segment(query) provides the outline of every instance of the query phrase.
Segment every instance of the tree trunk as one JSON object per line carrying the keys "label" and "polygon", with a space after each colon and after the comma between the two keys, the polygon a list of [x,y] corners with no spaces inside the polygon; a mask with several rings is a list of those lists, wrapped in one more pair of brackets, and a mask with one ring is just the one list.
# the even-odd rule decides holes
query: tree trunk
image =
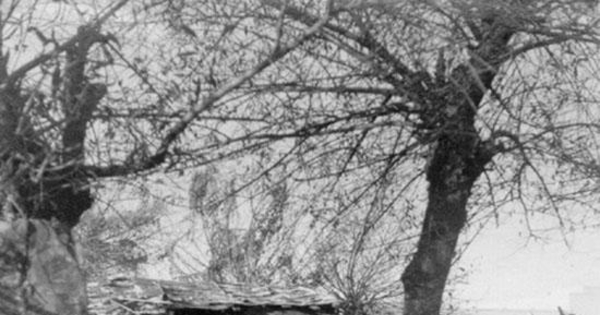
{"label": "tree trunk", "polygon": [[10,223],[0,221],[0,250],[2,254],[0,258],[0,306],[0,314],[37,314],[41,315],[76,314],[86,314],[87,302],[84,276],[80,269],[69,240],[69,235],[61,234],[54,224],[46,220],[28,219],[20,219]]}
{"label": "tree trunk", "polygon": [[438,315],[440,311],[445,285],[452,261],[460,232],[466,222],[467,216],[466,205],[474,183],[482,172],[485,164],[491,160],[492,154],[484,151],[486,146],[474,147],[472,151],[463,151],[468,143],[449,136],[440,139],[433,153],[433,163],[428,167],[427,178],[430,184],[428,192],[428,203],[421,233],[416,252],[402,277],[405,290],[405,296],[404,315]]}
{"label": "tree trunk", "polygon": [[30,95],[26,95],[18,82],[7,82],[6,55],[0,59],[0,161],[0,204],[5,218],[21,218],[12,222],[0,222],[0,305],[6,306],[8,314],[62,314],[77,315],[86,314],[87,302],[85,281],[76,258],[71,230],[78,222],[81,215],[92,206],[93,198],[89,185],[90,175],[83,171],[86,126],[106,92],[106,86],[89,82],[85,74],[88,51],[93,44],[104,40],[95,28],[81,27],[78,34],[79,40],[66,50],[66,63],[62,80],[62,94],[52,101],[60,101],[65,119],[62,134],[62,151],[52,152],[56,144],[43,143],[32,121],[37,109],[24,110]]}
{"label": "tree trunk", "polygon": [[485,141],[480,137],[475,127],[475,118],[479,104],[483,98],[486,90],[490,88],[500,66],[508,51],[507,45],[514,32],[511,28],[503,24],[501,16],[496,16],[491,11],[489,16],[481,17],[481,30],[477,33],[483,33],[479,45],[471,51],[472,58],[468,62],[454,69],[448,80],[439,77],[435,79],[439,93],[432,91],[423,92],[428,98],[424,104],[433,104],[422,114],[421,119],[428,126],[432,126],[427,135],[433,137],[430,158],[426,171],[428,183],[428,203],[417,249],[401,278],[404,286],[404,315],[440,315],[446,281],[449,273],[460,233],[467,220],[467,204],[474,183],[484,171],[484,167],[501,148],[494,146],[493,139]]}

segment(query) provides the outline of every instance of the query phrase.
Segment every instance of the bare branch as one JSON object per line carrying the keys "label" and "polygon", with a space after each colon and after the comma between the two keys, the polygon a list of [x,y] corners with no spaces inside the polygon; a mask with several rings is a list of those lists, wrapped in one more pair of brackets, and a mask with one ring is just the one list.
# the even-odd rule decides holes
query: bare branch
{"label": "bare branch", "polygon": [[[88,36],[89,32],[78,32],[76,35],[66,42],[47,53],[41,55],[28,62],[15,70],[7,77],[5,83],[11,85],[33,69],[57,56],[61,53],[75,46],[79,42]],[[113,15],[126,4],[130,0],[122,0],[115,5],[104,14],[96,19],[88,25],[88,29],[97,30],[107,19]]]}
{"label": "bare branch", "polygon": [[[168,154],[168,151],[171,146],[194,120],[203,112],[211,108],[216,103],[231,92],[238,88],[253,77],[278,61],[318,33],[327,22],[330,16],[330,5],[328,5],[324,15],[315,23],[305,30],[302,36],[286,46],[280,47],[276,46],[269,56],[253,68],[249,70],[244,74],[232,80],[216,90],[199,103],[193,105],[169,131],[163,139],[155,153],[147,159],[136,165],[127,165],[113,166],[106,168],[94,168],[88,167],[88,170],[92,171],[99,177],[117,176],[139,172],[154,168],[164,162]],[[334,0],[328,0],[329,3]]]}

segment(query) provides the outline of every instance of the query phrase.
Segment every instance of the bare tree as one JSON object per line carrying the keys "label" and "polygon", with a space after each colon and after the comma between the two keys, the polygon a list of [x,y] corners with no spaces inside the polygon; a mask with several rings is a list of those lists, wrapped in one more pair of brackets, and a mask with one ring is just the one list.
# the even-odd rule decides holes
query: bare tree
{"label": "bare tree", "polygon": [[[570,203],[586,205],[589,179],[569,176],[576,164],[567,162],[573,157],[592,158],[586,147],[597,148],[591,139],[595,138],[597,112],[591,108],[598,96],[591,87],[598,83],[595,73],[598,36],[594,29],[598,21],[586,13],[596,5],[592,2],[534,1],[471,2],[355,1],[338,3],[318,38],[290,56],[290,63],[280,65],[278,79],[254,84],[254,91],[272,93],[267,97],[254,99],[251,117],[263,124],[235,141],[279,141],[288,150],[267,167],[286,165],[290,175],[320,188],[319,192],[352,192],[349,204],[335,209],[339,215],[360,204],[361,198],[381,199],[373,191],[392,182],[397,188],[420,181],[412,179],[423,175],[428,184],[420,234],[414,254],[402,274],[405,314],[439,314],[446,282],[461,231],[470,217],[480,217],[509,203],[523,209],[526,218],[535,211],[553,214],[559,226],[565,229],[567,217],[561,210],[561,205]],[[309,25],[318,19],[305,6],[265,0],[268,5],[301,24]],[[390,207],[399,207],[400,194],[390,191],[384,199]],[[492,205],[489,210],[476,208],[469,214],[469,202]],[[354,182],[344,183],[349,176]]]}
{"label": "bare tree", "polygon": [[[3,5],[0,27],[2,33],[0,69],[0,143],[1,151],[3,216],[17,221],[2,224],[3,244],[13,251],[3,251],[3,264],[12,271],[1,284],[14,294],[4,299],[15,313],[30,310],[54,313],[82,314],[86,312],[85,284],[74,254],[71,230],[94,202],[92,184],[102,178],[121,177],[159,170],[166,166],[172,168],[183,167],[198,156],[187,156],[176,146],[200,115],[215,108],[241,86],[314,36],[329,18],[329,5],[320,11],[320,19],[311,26],[283,36],[284,21],[267,25],[246,38],[249,52],[253,59],[229,69],[234,72],[212,73],[215,62],[231,62],[229,39],[240,36],[239,26],[246,31],[252,26],[245,22],[260,13],[262,5],[254,3],[240,5],[199,3],[192,9],[212,13],[213,20],[194,28],[186,24],[184,16],[189,13],[183,2],[169,1],[130,2],[124,0],[116,2],[95,2],[71,4],[53,1],[34,1],[28,4],[13,0]],[[209,59],[204,78],[195,72],[186,74],[190,56]],[[169,45],[179,43],[177,48],[161,46],[160,40],[170,37]],[[205,36],[200,38],[199,27],[205,27]],[[169,64],[158,62],[163,57]]]}
{"label": "bare tree", "polygon": [[[274,176],[285,178],[287,210],[304,216],[296,225],[316,239],[353,240],[346,245],[322,243],[303,252],[312,259],[327,249],[344,253],[345,260],[332,258],[327,281],[359,297],[355,306],[360,306],[361,288],[374,283],[357,279],[375,279],[378,272],[398,273],[395,285],[404,284],[404,314],[438,315],[460,233],[469,221],[504,210],[503,205],[517,203],[527,216],[535,210],[553,214],[560,226],[570,224],[560,208],[562,204],[585,204],[590,180],[571,172],[594,164],[597,130],[597,112],[591,105],[597,103],[597,20],[589,13],[595,4],[588,1],[541,0],[537,1],[274,1],[268,0],[233,3],[217,1],[145,1],[133,3],[124,0],[116,3],[91,2],[87,7],[46,0],[24,8],[13,1],[2,15],[2,59],[0,71],[0,138],[4,216],[28,219],[27,224],[4,224],[1,229],[14,250],[1,259],[20,278],[2,287],[18,288],[19,297],[9,297],[16,309],[36,299],[25,283],[39,286],[46,300],[61,300],[51,292],[77,291],[52,281],[24,281],[38,274],[31,263],[44,239],[38,231],[48,231],[56,250],[50,252],[73,271],[78,267],[72,256],[70,231],[93,202],[93,185],[105,178],[181,172],[217,161],[245,167],[250,171],[228,188],[230,196],[252,188],[263,180]],[[385,242],[379,237],[394,229],[401,235],[418,235],[414,253],[407,258],[396,241]],[[40,304],[49,312],[81,313],[85,295],[80,293],[67,305]],[[272,213],[250,234],[267,239],[274,227],[261,231],[282,214]],[[389,269],[368,268],[380,258]],[[57,13],[50,23],[39,15]],[[78,277],[77,292],[85,292]],[[275,188],[284,181],[273,179]]]}

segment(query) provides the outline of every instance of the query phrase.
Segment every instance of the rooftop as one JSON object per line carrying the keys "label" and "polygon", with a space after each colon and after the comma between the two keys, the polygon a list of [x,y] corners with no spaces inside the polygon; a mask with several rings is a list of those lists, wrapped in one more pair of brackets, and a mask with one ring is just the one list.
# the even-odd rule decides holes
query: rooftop
{"label": "rooftop", "polygon": [[252,286],[241,284],[227,284],[212,282],[191,283],[139,278],[115,278],[105,282],[93,282],[88,285],[88,292],[90,303],[89,311],[93,314],[109,314],[117,309],[131,310],[148,314],[163,314],[169,309],[189,309],[222,310],[247,307],[270,307],[318,310],[334,309],[340,301],[332,294],[323,288],[296,287],[290,288],[271,286]]}

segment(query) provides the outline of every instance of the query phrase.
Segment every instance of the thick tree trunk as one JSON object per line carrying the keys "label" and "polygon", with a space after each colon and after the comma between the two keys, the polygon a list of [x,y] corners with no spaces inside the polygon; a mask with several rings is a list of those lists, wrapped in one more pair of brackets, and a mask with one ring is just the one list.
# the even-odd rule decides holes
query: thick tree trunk
{"label": "thick tree trunk", "polygon": [[417,250],[402,276],[405,294],[403,315],[440,315],[446,281],[449,273],[460,233],[467,220],[467,204],[473,185],[483,172],[485,166],[499,150],[494,144],[492,139],[488,141],[481,139],[475,127],[475,119],[478,107],[487,89],[489,89],[502,61],[506,58],[508,43],[515,31],[502,23],[502,16],[497,16],[492,11],[489,15],[481,18],[481,29],[476,32],[481,34],[479,46],[471,51],[473,57],[465,64],[454,69],[448,80],[439,77],[434,80],[439,87],[433,91],[424,91],[419,94],[425,96],[426,100],[416,100],[430,106],[420,117],[430,131],[428,135],[433,138],[430,160],[426,170],[429,184],[427,207]]}
{"label": "thick tree trunk", "polygon": [[87,303],[85,281],[76,258],[71,230],[78,222],[81,215],[92,206],[93,198],[89,185],[90,175],[83,172],[86,126],[106,92],[106,86],[89,82],[85,74],[88,51],[93,44],[104,39],[95,29],[83,27],[79,29],[78,39],[66,52],[67,61],[62,79],[62,93],[53,101],[60,101],[65,119],[62,134],[62,152],[51,152],[56,146],[41,141],[30,116],[36,114],[36,109],[24,111],[28,96],[24,95],[19,83],[5,82],[7,77],[5,56],[0,62],[0,160],[0,204],[5,218],[18,217],[16,221],[0,221],[0,305],[6,305],[8,314],[64,314],[77,315],[86,314]]}
{"label": "thick tree trunk", "polygon": [[466,205],[474,183],[482,172],[485,164],[490,161],[492,154],[484,151],[485,146],[475,147],[470,151],[464,151],[466,143],[451,137],[445,137],[440,139],[433,153],[433,161],[428,170],[427,178],[430,183],[428,194],[429,201],[426,209],[426,213],[416,253],[405,270],[402,279],[405,290],[405,296],[404,315],[438,315],[441,308],[443,295],[447,278],[455,252],[458,238],[462,228],[466,222],[467,216]]}
{"label": "thick tree trunk", "polygon": [[84,277],[72,250],[68,235],[60,234],[54,223],[45,220],[29,219],[20,219],[10,223],[0,221],[0,250],[2,254],[0,258],[0,314],[38,314],[42,315],[63,314],[86,314],[87,303],[85,283]]}

